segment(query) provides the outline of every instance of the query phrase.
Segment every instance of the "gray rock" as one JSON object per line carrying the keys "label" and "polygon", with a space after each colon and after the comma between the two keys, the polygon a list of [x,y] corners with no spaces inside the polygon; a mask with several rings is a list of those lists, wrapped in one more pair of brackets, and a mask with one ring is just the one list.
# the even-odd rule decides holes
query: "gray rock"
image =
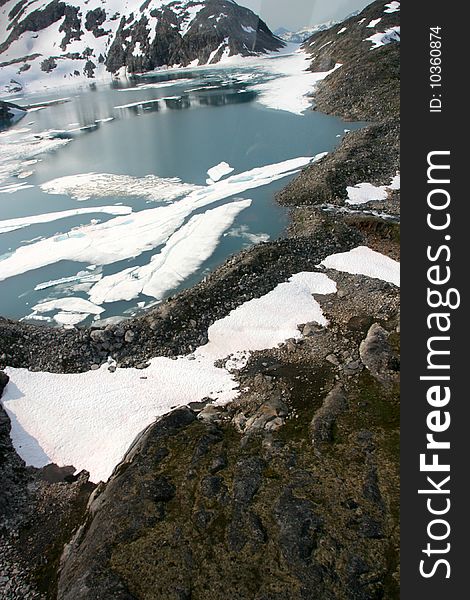
{"label": "gray rock", "polygon": [[317,446],[322,443],[333,441],[333,427],[337,418],[347,407],[347,400],[342,387],[339,383],[332,389],[326,397],[322,405],[316,412],[311,422],[310,429],[313,446]]}
{"label": "gray rock", "polygon": [[124,339],[126,343],[131,343],[134,341],[135,337],[135,332],[131,330],[128,330],[125,332]]}
{"label": "gray rock", "polygon": [[382,380],[390,379],[391,374],[391,368],[393,365],[394,356],[388,340],[389,336],[388,332],[382,327],[378,323],[374,323],[370,328],[365,339],[361,343],[359,349],[360,357],[362,362],[375,378]]}

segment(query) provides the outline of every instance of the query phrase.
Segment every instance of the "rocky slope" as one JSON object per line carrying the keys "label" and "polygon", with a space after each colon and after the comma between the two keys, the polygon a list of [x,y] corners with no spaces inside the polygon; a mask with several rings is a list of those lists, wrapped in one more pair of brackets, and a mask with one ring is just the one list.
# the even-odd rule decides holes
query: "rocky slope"
{"label": "rocky slope", "polygon": [[91,0],[29,2],[25,0],[8,0],[0,7],[0,63],[3,84],[15,88],[34,79],[57,82],[85,78],[90,79],[101,76],[106,72],[114,73],[124,68],[130,72],[148,71],[162,66],[216,63],[225,58],[236,55],[246,56],[280,49],[285,43],[273,35],[265,23],[251,11],[230,0],[149,0],[142,2],[135,0]]}
{"label": "rocky slope", "polygon": [[[13,526],[3,519],[4,540],[20,555],[15,559],[47,598],[73,599],[220,600],[393,600],[399,598],[399,289],[381,280],[325,270],[338,286],[336,295],[316,296],[329,323],[326,328],[314,323],[298,324],[303,336],[273,349],[254,353],[238,377],[242,394],[227,407],[197,404],[170,412],[141,434],[108,481],[93,492],[85,511],[84,504],[92,491],[83,473],[75,482],[63,473],[50,484],[51,474],[25,469],[8,441],[8,420],[0,421],[0,473],[8,481],[5,506],[13,507],[19,521]],[[142,316],[102,330],[64,331],[0,320],[0,364],[72,373],[106,361],[109,352],[123,365],[144,366],[150,356],[187,353],[206,340],[209,325],[246,300],[263,295],[295,272],[315,270],[324,256],[362,244],[399,259],[399,224],[373,216],[322,209],[325,202],[344,204],[344,186],[360,181],[383,182],[398,165],[397,105],[380,103],[375,124],[345,138],[337,150],[318,166],[305,169],[280,197],[292,206],[292,221],[284,239],[252,247],[229,260],[200,284],[181,293]],[[339,86],[335,74],[350,67],[343,54],[343,66],[325,80],[318,93],[331,100],[330,113],[365,103],[348,94],[349,87]],[[397,98],[398,79],[381,78],[376,70],[375,83],[378,99],[387,92]],[[361,45],[374,30],[360,33],[349,50],[359,62],[369,60]],[[375,2],[356,21],[384,12],[384,2]],[[387,62],[392,44],[373,50]],[[29,506],[38,507],[35,521],[30,518]],[[367,89],[357,88],[358,97],[367,98]],[[384,208],[399,201],[397,191]]]}
{"label": "rocky slope", "polygon": [[[315,91],[315,102],[317,110],[352,120],[363,120],[371,123],[369,127],[349,134],[337,150],[319,165],[313,165],[302,172],[279,196],[281,203],[293,206],[331,204],[344,207],[347,196],[346,187],[362,183],[370,183],[377,186],[389,184],[399,169],[400,48],[399,39],[399,2],[389,3],[379,0],[366,7],[361,13],[324,32],[319,32],[305,42],[304,49],[312,55],[311,69],[316,72],[330,69],[338,63],[342,65],[320,83]],[[387,211],[393,215],[399,214],[399,193],[390,191]],[[361,210],[383,210],[383,204],[370,202],[354,208]]]}

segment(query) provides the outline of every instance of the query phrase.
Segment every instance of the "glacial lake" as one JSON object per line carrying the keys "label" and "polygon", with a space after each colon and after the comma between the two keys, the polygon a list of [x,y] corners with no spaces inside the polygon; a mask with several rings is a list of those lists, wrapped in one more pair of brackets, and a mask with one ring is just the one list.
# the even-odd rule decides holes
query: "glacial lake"
{"label": "glacial lake", "polygon": [[[97,320],[131,316],[186,287],[193,285],[229,256],[247,246],[280,236],[288,221],[287,211],[276,204],[274,196],[313,157],[332,150],[348,131],[363,126],[309,110],[302,115],[272,108],[260,101],[260,90],[266,82],[276,85],[272,74],[260,68],[223,67],[159,73],[110,84],[97,84],[79,91],[59,90],[54,93],[16,97],[20,105],[50,102],[66,97],[66,101],[30,111],[18,124],[0,135],[0,316],[52,324],[89,324]],[[18,219],[65,211],[65,215],[26,221]],[[210,180],[207,172],[218,164]]]}

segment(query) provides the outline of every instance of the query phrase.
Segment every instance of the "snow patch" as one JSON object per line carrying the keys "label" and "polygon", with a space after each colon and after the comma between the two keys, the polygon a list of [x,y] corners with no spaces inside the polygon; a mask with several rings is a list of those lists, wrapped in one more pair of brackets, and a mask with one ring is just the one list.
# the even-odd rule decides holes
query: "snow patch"
{"label": "snow patch", "polygon": [[400,286],[400,263],[380,253],[376,252],[365,246],[360,246],[348,252],[333,254],[324,259],[321,264],[327,268],[352,274],[356,274],[378,279]]}
{"label": "snow patch", "polygon": [[369,183],[360,183],[354,186],[348,186],[346,190],[349,197],[344,201],[348,204],[353,205],[359,205],[374,201],[386,200],[390,190],[400,190],[400,175],[398,172],[392,179],[390,184],[386,186],[375,186]]}
{"label": "snow patch", "polygon": [[[192,355],[179,357],[175,360],[163,357],[153,358],[146,370],[116,368],[115,372],[110,372],[106,364],[97,370],[76,374],[54,374],[7,367],[6,373],[11,377],[2,397],[2,404],[12,420],[11,436],[15,448],[28,465],[40,467],[53,462],[61,466],[73,464],[77,470],[88,469],[92,481],[106,480],[123,457],[137,435],[157,418],[176,407],[207,398],[223,404],[237,398],[238,392],[233,375],[225,368],[216,368],[213,361],[231,356],[226,367],[241,367],[250,351],[272,347],[288,338],[299,337],[298,323],[314,321],[326,324],[322,311],[312,294],[335,293],[336,284],[323,273],[298,273],[263,297],[247,302],[210,327],[208,333],[209,341]],[[80,318],[74,315],[55,315],[70,322]]]}
{"label": "snow patch", "polygon": [[396,1],[392,1],[391,3],[385,5],[385,8],[384,13],[392,13],[400,11],[400,2]]}
{"label": "snow patch", "polygon": [[392,42],[400,42],[400,26],[396,26],[386,30],[385,32],[376,33],[363,41],[370,41],[372,44],[371,50],[381,47],[388,44]]}
{"label": "snow patch", "polygon": [[318,303],[311,294],[331,294],[336,292],[336,283],[323,273],[303,272],[292,276],[286,283],[279,284],[275,289],[260,298],[253,299],[241,305],[224,318],[214,323],[208,330],[208,343],[197,350],[194,355],[210,358],[214,360],[242,351],[252,351],[272,348],[289,338],[300,338],[301,334],[297,327],[298,324],[314,321],[325,327],[328,323]]}
{"label": "snow patch", "polygon": [[251,88],[259,94],[257,101],[268,108],[286,111],[301,115],[312,105],[312,95],[315,85],[342,65],[338,64],[328,72],[313,73],[308,70],[310,65],[311,57],[300,49],[292,54],[280,57],[269,62],[269,71],[273,77],[270,81],[255,85]]}

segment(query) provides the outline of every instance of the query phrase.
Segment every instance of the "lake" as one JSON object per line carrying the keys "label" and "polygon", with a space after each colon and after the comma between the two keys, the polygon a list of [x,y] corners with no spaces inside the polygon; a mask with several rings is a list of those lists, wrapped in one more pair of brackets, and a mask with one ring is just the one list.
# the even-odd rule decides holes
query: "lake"
{"label": "lake", "polygon": [[303,114],[270,108],[263,99],[267,89],[275,93],[277,75],[267,68],[234,66],[157,73],[111,84],[18,98],[20,105],[51,103],[31,110],[17,125],[0,134],[0,315],[8,317],[69,326],[131,316],[203,278],[230,255],[251,244],[279,237],[287,223],[287,211],[275,203],[274,196],[313,157],[332,150],[348,131],[363,126],[309,110]]}

